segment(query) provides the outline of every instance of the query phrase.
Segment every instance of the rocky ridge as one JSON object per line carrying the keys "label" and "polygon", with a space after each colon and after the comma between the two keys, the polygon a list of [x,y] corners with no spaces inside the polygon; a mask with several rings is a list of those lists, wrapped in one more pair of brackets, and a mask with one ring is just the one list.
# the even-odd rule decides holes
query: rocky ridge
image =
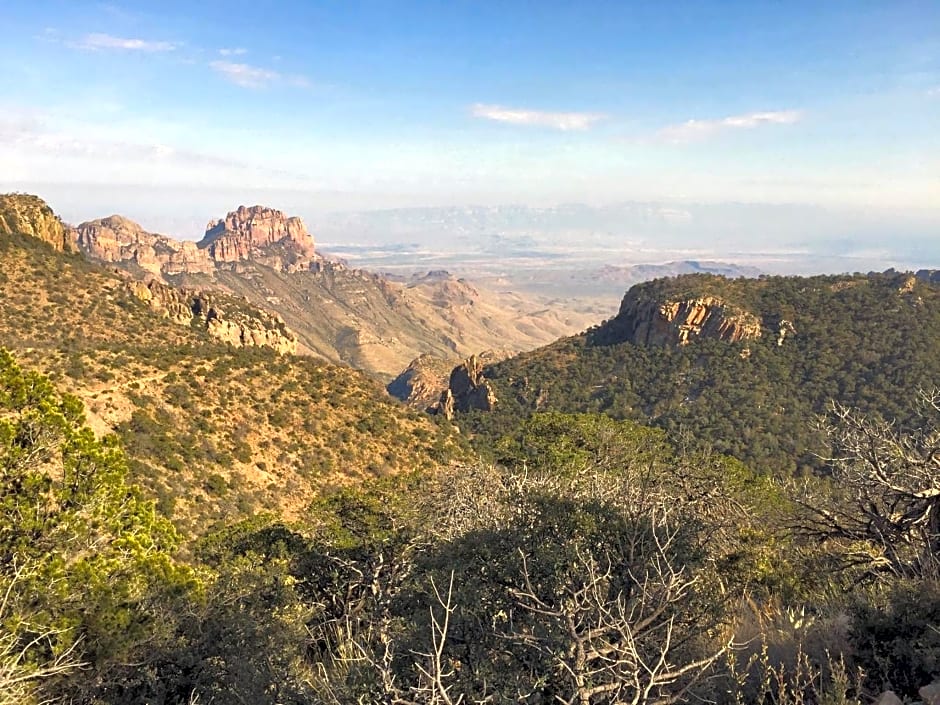
{"label": "rocky ridge", "polygon": [[322,259],[316,254],[314,240],[299,217],[288,217],[281,211],[261,206],[240,207],[222,219],[210,221],[200,242],[183,241],[146,231],[137,223],[118,215],[85,222],[76,227],[74,237],[78,248],[91,258],[125,267],[136,267],[154,276],[189,274],[214,274],[217,268],[248,260],[255,260],[282,271],[298,271],[318,267]]}
{"label": "rocky ridge", "polygon": [[[138,299],[148,304],[151,310],[175,323],[188,326],[197,325],[203,327],[211,337],[235,347],[268,347],[282,354],[293,354],[297,352],[297,338],[278,315],[248,307],[233,299],[209,292],[200,292],[173,287],[152,280],[148,282],[136,281],[127,283],[128,289]],[[223,312],[224,305],[228,313]]]}
{"label": "rocky ridge", "polygon": [[178,240],[146,231],[137,223],[118,215],[81,223],[76,229],[76,242],[79,248],[89,256],[102,262],[134,265],[155,276],[180,274],[184,272],[211,274],[216,268],[207,251],[199,248],[195,242]]}
{"label": "rocky ridge", "polygon": [[[447,424],[439,425],[389,398],[380,385],[362,373],[308,357],[272,353],[281,336],[289,336],[275,317],[267,317],[237,297],[195,286],[183,291],[154,279],[139,281],[114,267],[104,267],[88,258],[59,253],[24,229],[0,238],[0,347],[9,349],[24,366],[41,371],[84,403],[90,427],[100,436],[118,434],[129,458],[128,476],[180,527],[193,535],[220,520],[235,521],[265,510],[292,519],[304,516],[311,501],[323,490],[354,484],[377,476],[433,468],[462,452],[462,441]],[[239,347],[218,344],[219,339]]]}
{"label": "rocky ridge", "polygon": [[732,342],[752,340],[761,337],[761,320],[753,314],[730,304],[720,297],[707,295],[692,298],[661,300],[645,296],[639,288],[634,287],[625,296],[616,317],[607,324],[609,335],[613,335],[616,342],[628,341],[638,345],[653,347],[670,347],[687,345],[696,338],[709,338]]}
{"label": "rocky ridge", "polygon": [[74,252],[75,248],[72,231],[60,220],[43,200],[35,196],[24,194],[0,194],[0,235],[11,235],[15,233],[29,235],[47,243],[59,252]]}
{"label": "rocky ridge", "polygon": [[[584,329],[595,314],[570,310],[555,298],[533,297],[510,291],[479,288],[442,270],[404,281],[395,281],[324,258],[316,252],[314,240],[301,219],[264,206],[241,207],[208,224],[204,238],[197,244],[150,232],[120,215],[82,223],[73,233],[74,242],[90,259],[110,264],[149,285],[151,280],[200,292],[212,291],[250,302],[254,307],[276,313],[297,337],[297,353],[314,355],[362,369],[388,382],[422,352],[455,362],[498,341],[507,348],[518,350],[530,349]],[[235,342],[234,331],[226,335]]]}

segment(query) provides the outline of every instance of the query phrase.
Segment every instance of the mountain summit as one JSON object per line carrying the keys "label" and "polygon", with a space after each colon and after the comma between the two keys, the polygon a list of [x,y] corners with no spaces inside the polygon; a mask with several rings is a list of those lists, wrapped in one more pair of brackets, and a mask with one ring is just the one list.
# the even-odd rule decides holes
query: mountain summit
{"label": "mountain summit", "polygon": [[281,269],[297,270],[309,268],[315,251],[314,240],[299,217],[288,217],[279,210],[258,205],[251,207],[241,206],[223,219],[209,222],[205,235],[198,245],[199,249],[205,249],[216,263],[233,262],[250,259],[268,259],[272,256],[283,258]]}

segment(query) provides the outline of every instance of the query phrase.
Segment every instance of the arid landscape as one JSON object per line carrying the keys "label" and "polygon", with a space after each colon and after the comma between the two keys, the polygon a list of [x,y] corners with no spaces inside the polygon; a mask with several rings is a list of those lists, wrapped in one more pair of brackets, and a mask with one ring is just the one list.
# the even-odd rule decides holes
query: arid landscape
{"label": "arid landscape", "polygon": [[937,186],[940,109],[940,10],[919,0],[863,3],[449,3],[177,2],[39,2],[3,7],[0,54],[0,374],[0,705],[940,705],[940,213]]}

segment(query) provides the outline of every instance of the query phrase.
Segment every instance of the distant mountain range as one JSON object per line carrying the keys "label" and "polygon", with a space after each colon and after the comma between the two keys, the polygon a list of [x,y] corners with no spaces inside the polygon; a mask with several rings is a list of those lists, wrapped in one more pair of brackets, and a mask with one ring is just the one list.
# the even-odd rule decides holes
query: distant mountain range
{"label": "distant mountain range", "polygon": [[867,271],[891,266],[906,268],[940,263],[936,234],[940,224],[935,211],[913,211],[889,216],[864,209],[838,209],[791,204],[652,202],[628,202],[603,205],[573,204],[537,208],[523,205],[409,208],[320,215],[315,227],[326,248],[361,266],[390,271],[412,268],[445,268],[464,274],[497,274],[527,269],[588,270],[605,265],[621,267],[647,263],[719,260],[752,266],[773,274]]}

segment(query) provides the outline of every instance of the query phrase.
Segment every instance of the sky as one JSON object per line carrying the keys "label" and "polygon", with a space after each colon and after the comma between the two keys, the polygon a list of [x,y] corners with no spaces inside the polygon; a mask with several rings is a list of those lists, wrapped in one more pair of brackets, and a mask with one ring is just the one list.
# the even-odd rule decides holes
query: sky
{"label": "sky", "polygon": [[597,204],[628,201],[800,204],[839,210],[905,214],[940,224],[940,2],[894,0],[619,2],[490,1],[388,2],[241,1],[85,2],[81,0],[0,0],[0,189],[39,192],[70,221],[119,212],[146,222],[202,222],[243,202],[298,209],[304,215],[325,211],[447,205],[520,203],[535,206],[574,202]]}

